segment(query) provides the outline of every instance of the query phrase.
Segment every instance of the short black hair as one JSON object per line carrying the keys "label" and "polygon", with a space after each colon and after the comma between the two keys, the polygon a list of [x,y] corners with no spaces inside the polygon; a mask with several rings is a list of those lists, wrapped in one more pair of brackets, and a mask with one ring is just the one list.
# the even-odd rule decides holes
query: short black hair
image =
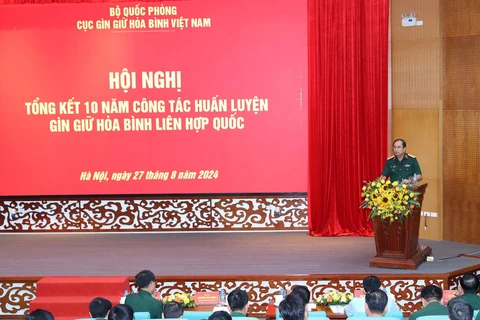
{"label": "short black hair", "polygon": [[458,298],[450,300],[447,306],[448,307],[448,311],[449,319],[452,320],[472,320],[474,312],[472,306],[463,300]]}
{"label": "short black hair", "polygon": [[41,309],[37,309],[32,312],[28,314],[25,318],[25,320],[54,320],[53,314],[49,312],[49,311]]}
{"label": "short black hair", "polygon": [[382,290],[377,289],[370,292],[366,294],[365,299],[365,301],[371,313],[376,314],[383,314],[387,305],[388,301],[388,297],[386,293]]}
{"label": "short black hair", "polygon": [[245,291],[237,289],[236,289],[229,293],[228,296],[228,304],[231,310],[234,311],[242,310],[248,303],[248,297]]}
{"label": "short black hair", "polygon": [[310,299],[311,295],[309,290],[306,286],[300,285],[296,285],[293,289],[291,293],[293,294],[297,294],[307,305],[310,301]]}
{"label": "short black hair", "polygon": [[184,309],[182,305],[178,302],[174,301],[175,302],[170,302],[165,304],[163,308],[164,319],[165,318],[171,318],[169,319],[176,318],[180,318],[182,317],[184,313]]}
{"label": "short black hair", "polygon": [[111,309],[108,315],[108,320],[133,320],[134,318],[134,312],[133,308],[129,305],[125,304],[119,304],[117,305]]}
{"label": "short black hair", "polygon": [[232,318],[230,314],[228,312],[224,311],[215,311],[217,312],[213,312],[208,318],[208,320],[232,320]]}
{"label": "short black hair", "polygon": [[433,285],[428,285],[430,286],[425,286],[421,291],[421,297],[427,301],[428,302],[435,301],[439,301],[442,299],[443,295],[443,290],[437,286]]}
{"label": "short black hair", "polygon": [[400,138],[399,138],[395,140],[394,140],[392,144],[392,146],[396,143],[394,142],[401,141],[402,143],[403,148],[406,148],[407,145],[405,140]]}
{"label": "short black hair", "polygon": [[305,318],[306,303],[304,301],[301,297],[295,294],[288,294],[285,298],[279,305],[279,311],[283,319],[284,320],[304,320]]}
{"label": "short black hair", "polygon": [[140,289],[148,287],[149,284],[153,281],[155,281],[155,276],[152,271],[148,270],[143,270],[136,275],[135,280],[136,284]]}
{"label": "short black hair", "polygon": [[377,276],[371,275],[372,276],[367,276],[367,277],[363,279],[363,287],[366,293],[368,293],[372,291],[377,290],[379,289],[381,285],[381,281],[380,280]]}
{"label": "short black hair", "polygon": [[92,318],[106,318],[109,310],[112,308],[112,303],[108,300],[104,298],[100,297],[96,297],[90,302],[89,307],[89,311],[91,315]]}
{"label": "short black hair", "polygon": [[465,273],[460,280],[460,284],[464,291],[467,292],[476,293],[479,287],[480,283],[478,278],[472,273]]}

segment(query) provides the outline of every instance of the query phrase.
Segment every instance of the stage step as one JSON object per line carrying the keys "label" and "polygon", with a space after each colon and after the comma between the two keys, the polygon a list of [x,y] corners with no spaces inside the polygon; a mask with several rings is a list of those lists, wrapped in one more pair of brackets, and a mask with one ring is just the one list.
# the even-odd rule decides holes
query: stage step
{"label": "stage step", "polygon": [[49,311],[54,315],[55,319],[70,320],[77,318],[89,318],[89,304],[92,299],[96,297],[102,297],[111,301],[113,306],[118,304],[126,289],[130,291],[128,277],[47,277],[37,281],[37,294],[35,299],[30,302],[30,311],[38,309],[44,309]]}

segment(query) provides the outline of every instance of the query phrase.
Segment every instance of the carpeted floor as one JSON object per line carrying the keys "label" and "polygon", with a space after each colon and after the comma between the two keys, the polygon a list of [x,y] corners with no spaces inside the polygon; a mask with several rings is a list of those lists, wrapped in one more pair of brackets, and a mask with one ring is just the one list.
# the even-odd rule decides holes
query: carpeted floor
{"label": "carpeted floor", "polygon": [[306,274],[337,274],[444,273],[479,264],[480,260],[466,257],[458,257],[459,254],[480,255],[480,246],[442,241],[420,240],[420,244],[431,246],[435,262],[425,262],[415,271],[408,270],[369,268],[369,261],[375,254],[374,238],[365,237],[311,237],[302,232],[230,233],[225,232],[213,233],[157,233],[87,234],[0,234],[0,276],[94,275],[119,275],[134,276],[139,270],[150,269],[158,276],[167,275],[181,275]]}

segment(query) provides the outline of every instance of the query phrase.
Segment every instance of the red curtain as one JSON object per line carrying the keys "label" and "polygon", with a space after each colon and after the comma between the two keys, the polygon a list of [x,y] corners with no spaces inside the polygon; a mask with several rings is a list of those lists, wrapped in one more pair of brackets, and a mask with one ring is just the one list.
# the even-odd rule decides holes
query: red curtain
{"label": "red curtain", "polygon": [[371,223],[367,219],[367,212],[360,210],[362,182],[380,176],[386,156],[386,146],[388,139],[388,42],[389,0],[308,0],[309,106],[309,170],[308,193],[309,234],[313,236],[373,235]]}

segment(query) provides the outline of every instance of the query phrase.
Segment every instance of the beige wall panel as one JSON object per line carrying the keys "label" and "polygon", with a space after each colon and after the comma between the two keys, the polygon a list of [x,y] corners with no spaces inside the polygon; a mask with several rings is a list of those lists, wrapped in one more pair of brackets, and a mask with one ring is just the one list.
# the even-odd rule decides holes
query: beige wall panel
{"label": "beige wall panel", "polygon": [[[444,110],[480,110],[480,36],[467,36],[469,37],[444,38],[445,52],[445,69],[444,73],[445,97]],[[480,15],[477,18],[480,20]],[[478,24],[480,27],[480,22]]]}
{"label": "beige wall panel", "polygon": [[427,40],[415,41],[392,42],[392,104],[394,109],[438,109],[440,97],[440,80],[441,68],[440,55],[441,43],[439,38]]}
{"label": "beige wall panel", "polygon": [[393,138],[403,138],[407,143],[407,152],[413,154],[418,158],[424,177],[430,179],[438,179],[439,173],[439,148],[438,144],[439,138],[439,110],[398,110],[394,109],[392,115],[392,128]]}
{"label": "beige wall panel", "polygon": [[[436,38],[440,38],[440,9],[439,0],[396,0],[391,2],[391,19],[392,41],[403,41],[422,40]],[[406,27],[402,27],[402,22],[401,15],[404,11],[408,16],[412,11],[416,13],[417,20],[423,21],[423,26]]]}
{"label": "beige wall panel", "polygon": [[415,155],[418,159],[424,178],[423,183],[429,183],[422,207],[422,211],[437,212],[437,218],[427,218],[427,230],[424,229],[424,220],[422,217],[420,232],[420,237],[428,239],[438,240],[442,240],[442,211],[439,203],[439,174],[441,171],[439,167],[439,110],[400,110],[394,109],[392,115],[392,126],[393,138],[402,138],[406,140],[407,144],[407,152]]}
{"label": "beige wall panel", "polygon": [[480,190],[479,186],[480,176],[480,111],[462,110],[450,110],[443,113],[444,127],[443,165],[444,187],[443,197],[444,213],[444,238],[448,240],[480,244],[480,234],[477,229],[480,224]]}
{"label": "beige wall panel", "polygon": [[427,190],[425,194],[424,199],[422,206],[422,211],[429,212],[433,212],[437,213],[437,218],[427,217],[427,229],[424,228],[425,222],[425,218],[421,218],[420,231],[420,238],[430,239],[435,240],[442,240],[442,235],[441,228],[442,218],[441,213],[439,209],[439,205],[438,201],[439,191],[437,179],[425,179],[420,183],[428,183]]}
{"label": "beige wall panel", "polygon": [[451,37],[475,35],[480,35],[480,25],[479,21],[480,17],[480,0],[446,0],[443,2],[444,20],[443,18],[444,36],[447,37]]}

